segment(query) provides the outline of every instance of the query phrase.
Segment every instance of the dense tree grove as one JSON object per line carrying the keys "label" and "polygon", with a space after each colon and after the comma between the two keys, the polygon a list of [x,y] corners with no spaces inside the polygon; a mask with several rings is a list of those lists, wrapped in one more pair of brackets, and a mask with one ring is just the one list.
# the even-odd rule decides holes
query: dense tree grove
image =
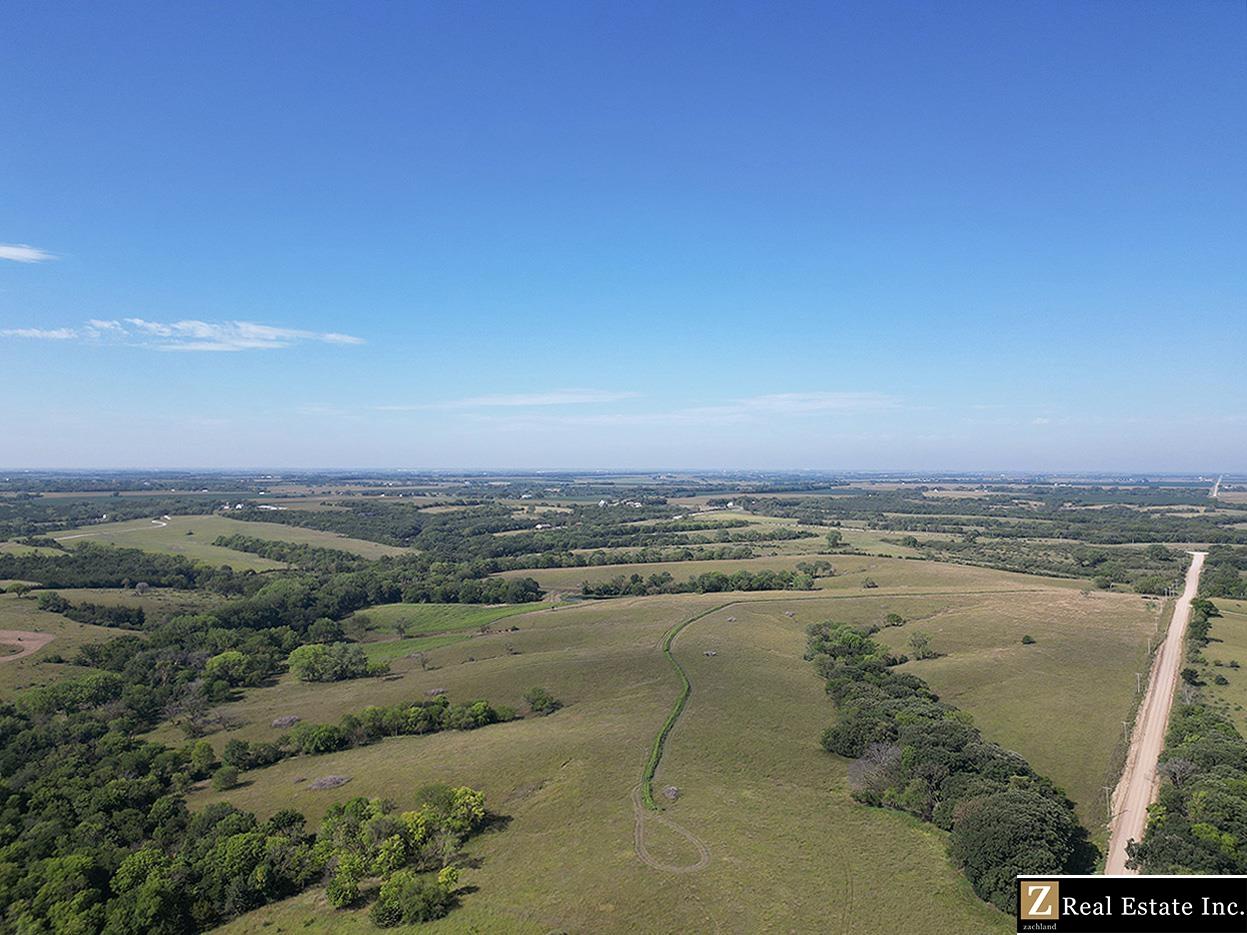
{"label": "dense tree grove", "polygon": [[[275,743],[252,743],[232,738],[226,745],[221,758],[226,764],[241,770],[262,768],[289,756],[322,754],[372,744],[387,737],[435,733],[447,730],[464,731],[513,720],[518,716],[515,710],[506,706],[495,706],[484,700],[452,705],[443,695],[432,700],[381,706],[368,706],[355,713],[344,715],[338,724],[299,723]],[[547,693],[540,701],[544,706],[533,706],[534,713],[541,715],[552,713],[561,705]]]}
{"label": "dense tree grove", "polygon": [[54,592],[41,593],[38,599],[38,606],[40,610],[61,614],[77,622],[101,626],[128,629],[143,629],[146,618],[144,610],[140,607],[132,607],[121,605],[109,605],[86,602],[73,603]]}
{"label": "dense tree grove", "polygon": [[153,586],[184,589],[201,588],[228,593],[236,587],[236,575],[229,570],[199,565],[183,557],[90,543],[55,555],[0,553],[0,579],[16,579],[34,581],[51,588],[122,588],[141,581]]}
{"label": "dense tree grove", "polygon": [[826,750],[852,759],[853,796],[865,804],[901,809],[950,832],[950,854],[966,874],[978,895],[1010,913],[1015,909],[1014,875],[1021,873],[1084,873],[1092,864],[1093,852],[1066,796],[1048,780],[1036,774],[1020,756],[984,740],[965,714],[940,700],[919,677],[892,669],[905,658],[893,656],[867,634],[846,624],[824,623],[808,627],[808,657],[826,680],[828,693],[837,706],[837,722],[823,733],[822,743]]}
{"label": "dense tree grove", "polygon": [[367,561],[358,555],[344,550],[253,537],[236,534],[228,536],[219,536],[214,540],[213,545],[254,554],[276,561],[284,562],[306,570],[327,573],[352,571],[364,566]]}
{"label": "dense tree grove", "polygon": [[[98,674],[22,693],[16,704],[0,706],[0,898],[4,907],[3,930],[18,932],[182,933],[200,930],[326,879],[339,880],[361,855],[367,875],[385,875],[407,866],[426,869],[447,865],[461,839],[484,821],[484,808],[479,793],[461,789],[426,795],[411,819],[402,815],[403,830],[378,821],[355,839],[341,827],[340,814],[366,811],[368,821],[389,811],[379,803],[331,810],[319,835],[306,833],[302,815],[284,810],[265,823],[224,803],[189,815],[182,793],[191,781],[209,776],[217,766],[211,748],[200,742],[178,750],[136,739],[137,730],[152,723],[152,711],[141,685],[127,685],[118,675]],[[397,834],[402,842],[388,847],[384,843]]]}
{"label": "dense tree grove", "polygon": [[[444,869],[462,839],[485,817],[479,794],[464,789],[430,793],[389,846],[380,838],[351,843],[333,822],[318,834],[306,832],[301,815],[286,811],[263,823],[227,805],[215,805],[196,815],[188,814],[183,794],[193,781],[211,779],[218,789],[234,785],[238,770],[265,766],[289,754],[323,752],[397,733],[470,728],[512,715],[486,704],[452,705],[443,700],[385,709],[367,709],[335,726],[300,725],[280,744],[228,743],[222,764],[204,740],[176,749],[142,740],[141,735],[167,717],[183,725],[192,736],[202,731],[209,705],[227,699],[234,687],[258,684],[275,673],[316,626],[299,589],[267,595],[265,589],[290,584],[279,580],[225,606],[257,604],[225,621],[213,613],[143,620],[144,632],[82,647],[73,661],[90,672],[20,692],[12,703],[0,705],[0,931],[132,934],[196,932],[327,879],[336,894],[349,893],[351,879]],[[390,886],[399,915],[382,911],[380,921],[418,917],[410,877]],[[426,902],[440,912],[453,905],[454,869],[434,880],[444,893]],[[390,807],[370,802],[367,835],[388,827]],[[63,600],[49,594],[49,610]]]}
{"label": "dense tree grove", "polygon": [[635,573],[628,577],[621,575],[607,581],[582,583],[581,592],[584,596],[598,598],[631,595],[636,596],[658,594],[689,593],[713,593],[729,591],[814,590],[816,576],[830,574],[832,565],[828,562],[817,561],[803,564],[808,568],[751,571],[741,570],[731,573],[713,571],[690,577],[685,581],[678,581],[668,572],[655,573],[645,577]]}
{"label": "dense tree grove", "polygon": [[1206,597],[1222,597],[1242,600],[1247,599],[1247,548],[1233,548],[1225,546],[1214,546],[1210,548],[1201,576],[1200,593]]}
{"label": "dense tree grove", "polygon": [[362,648],[357,644],[338,642],[329,644],[315,642],[296,647],[286,660],[289,671],[302,681],[315,682],[331,682],[384,674],[388,669],[388,665],[377,663],[370,663]]}

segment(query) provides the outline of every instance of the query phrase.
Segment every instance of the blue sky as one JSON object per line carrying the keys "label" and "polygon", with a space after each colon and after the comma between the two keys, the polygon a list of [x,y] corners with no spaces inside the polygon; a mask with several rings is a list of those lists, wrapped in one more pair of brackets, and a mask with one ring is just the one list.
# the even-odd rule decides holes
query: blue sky
{"label": "blue sky", "polygon": [[831,4],[351,3],[11,4],[0,39],[0,370],[5,404],[0,466],[726,467],[860,469],[1247,470],[1247,10],[1241,2],[862,3]]}

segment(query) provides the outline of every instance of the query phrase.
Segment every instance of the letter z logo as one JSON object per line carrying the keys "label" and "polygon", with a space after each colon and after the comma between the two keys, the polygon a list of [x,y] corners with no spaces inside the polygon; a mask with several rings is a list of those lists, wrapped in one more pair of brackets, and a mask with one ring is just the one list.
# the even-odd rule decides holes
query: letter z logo
{"label": "letter z logo", "polygon": [[1022,885],[1021,918],[1028,920],[1054,920],[1059,918],[1058,904],[1059,883],[1055,881],[1024,881]]}

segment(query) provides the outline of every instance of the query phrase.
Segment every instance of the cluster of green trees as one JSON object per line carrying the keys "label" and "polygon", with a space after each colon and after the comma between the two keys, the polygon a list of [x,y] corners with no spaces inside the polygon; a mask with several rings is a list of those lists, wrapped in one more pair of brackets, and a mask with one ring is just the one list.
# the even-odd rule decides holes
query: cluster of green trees
{"label": "cluster of green trees", "polygon": [[643,564],[696,561],[739,560],[755,557],[755,550],[748,546],[644,547],[636,549],[597,550],[590,552],[546,552],[496,560],[499,570],[512,570],[530,568],[591,567],[620,564]]}
{"label": "cluster of green trees", "polygon": [[1232,599],[1247,600],[1247,548],[1234,548],[1226,546],[1212,546],[1209,550],[1201,576],[1200,593],[1206,597],[1223,597]]}
{"label": "cluster of green trees", "polygon": [[895,657],[868,635],[848,625],[828,622],[809,626],[807,658],[813,661],[837,707],[837,721],[823,733],[822,744],[828,751],[854,760],[850,770],[854,797],[866,804],[898,809],[950,831],[949,853],[967,876],[978,895],[1010,913],[1016,906],[1014,876],[1021,873],[1083,873],[1092,866],[1094,853],[1067,797],[1051,782],[1038,774],[1018,755],[984,740],[966,714],[942,702],[919,677],[892,669],[903,657]]}
{"label": "cluster of green trees", "polygon": [[0,579],[15,579],[38,582],[50,588],[109,588],[128,587],[142,581],[154,586],[184,589],[201,588],[224,593],[234,593],[239,586],[233,571],[199,565],[183,557],[90,543],[86,543],[71,550],[53,555],[0,553]]}
{"label": "cluster of green trees", "polygon": [[[194,780],[207,778],[216,766],[211,747],[203,741],[176,749],[138,739],[158,719],[144,686],[112,673],[97,673],[20,693],[14,703],[0,704],[0,899],[5,931],[118,934],[201,932],[252,908],[291,895],[338,872],[362,847],[342,840],[331,827],[321,835],[307,834],[301,814],[284,810],[265,823],[226,804],[217,804],[191,816],[182,794]],[[484,813],[478,795],[466,809],[474,817],[464,826],[462,793],[449,811],[432,804],[426,824],[431,829],[475,827]],[[453,847],[442,847],[439,853],[453,857]]]}
{"label": "cluster of green trees", "polygon": [[293,650],[287,659],[288,670],[302,681],[315,682],[333,682],[383,674],[388,671],[388,665],[369,661],[362,647],[357,644],[342,642],[327,643],[314,642],[302,645]]}
{"label": "cluster of green trees", "polygon": [[682,593],[714,593],[728,591],[811,590],[815,588],[815,574],[811,571],[783,570],[737,571],[730,574],[713,571],[690,577],[685,581],[676,581],[669,572],[654,573],[645,578],[635,573],[628,577],[620,575],[608,581],[583,583],[581,591],[584,596],[597,598]]}
{"label": "cluster of green trees", "polygon": [[125,629],[143,629],[147,616],[141,607],[132,607],[121,605],[107,605],[90,602],[73,603],[54,591],[40,594],[38,600],[39,610],[62,614],[70,619],[81,623]]}
{"label": "cluster of green trees", "polygon": [[451,863],[466,839],[485,825],[488,818],[482,793],[468,787],[430,786],[417,794],[417,808],[399,813],[391,802],[356,798],[328,810],[321,824],[317,842],[332,850],[326,896],[335,908],[353,907],[362,901],[361,882],[369,877],[382,879],[377,899],[370,910],[370,918],[380,927],[427,922],[443,916],[452,908],[459,870]]}
{"label": "cluster of green trees", "polygon": [[[448,730],[472,730],[492,724],[515,720],[519,714],[508,706],[494,706],[484,699],[455,705],[441,696],[433,700],[382,706],[369,706],[356,713],[344,715],[338,724],[299,723],[275,743],[258,742],[252,743],[237,739],[228,741],[221,757],[224,763],[239,770],[261,768],[293,755],[316,755],[373,744],[387,737],[435,733]],[[540,714],[551,713],[560,706],[559,702],[543,690],[535,690],[540,692],[541,710],[531,702],[534,712]]]}
{"label": "cluster of green trees", "polygon": [[[256,598],[275,613],[225,620],[213,613],[147,619],[143,635],[128,634],[81,648],[72,662],[91,669],[84,675],[25,690],[0,707],[0,929],[24,932],[182,933],[205,930],[239,914],[328,879],[346,892],[361,858],[373,859],[372,844],[344,844],[338,833],[309,834],[299,814],[286,811],[265,822],[222,803],[189,815],[183,795],[193,782],[211,778],[219,789],[236,783],[237,769],[264,766],[291,752],[275,744],[227,745],[226,763],[219,763],[210,744],[201,740],[177,749],[141,739],[146,732],[167,718],[183,723],[192,735],[208,727],[207,710],[237,686],[258,684],[280,671],[287,657],[327,621],[306,624],[307,608],[257,593],[231,603],[246,604]],[[379,919],[415,919],[430,856],[419,836],[387,848],[386,881],[408,870],[385,890],[390,896]],[[393,731],[392,714],[369,712],[330,728],[341,740],[310,727],[292,736],[291,749],[313,750],[359,740],[375,730]],[[449,861],[456,841],[470,830],[434,797],[423,822],[439,843],[437,853]],[[498,711],[433,702],[427,722],[462,729],[499,715]],[[438,883],[445,892],[431,903],[439,913],[450,907],[454,872]],[[365,860],[368,875],[381,872]]]}
{"label": "cluster of green trees", "polygon": [[303,569],[325,573],[351,571],[356,570],[366,564],[366,560],[357,554],[338,549],[259,538],[238,534],[227,536],[218,536],[214,541],[214,545],[254,554],[275,561],[283,562]]}

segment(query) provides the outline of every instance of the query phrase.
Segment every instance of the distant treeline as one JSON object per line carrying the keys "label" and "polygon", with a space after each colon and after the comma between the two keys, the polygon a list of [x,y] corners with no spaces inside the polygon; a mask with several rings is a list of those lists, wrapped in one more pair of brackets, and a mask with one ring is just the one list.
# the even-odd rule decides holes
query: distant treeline
{"label": "distant treeline", "polygon": [[367,560],[356,554],[343,550],[235,534],[228,536],[219,536],[214,540],[213,545],[254,554],[275,561],[284,562],[305,569],[329,573],[356,570],[367,564]]}
{"label": "distant treeline", "polygon": [[202,588],[224,593],[240,593],[243,589],[236,574],[228,569],[219,569],[197,564],[183,557],[92,543],[86,543],[63,553],[50,555],[33,553],[23,554],[0,553],[0,578],[33,581],[52,588],[106,588],[129,587],[142,581],[152,586],[182,589]]}
{"label": "distant treeline", "polygon": [[45,497],[24,493],[9,497],[0,497],[0,540],[45,534],[49,532],[106,521],[110,522],[159,517],[165,514],[206,514],[218,509],[229,494],[154,495],[150,496],[88,495],[81,497]]}
{"label": "distant treeline", "polygon": [[744,570],[728,573],[713,571],[690,577],[684,581],[678,581],[668,572],[655,573],[646,577],[636,574],[626,577],[621,575],[604,582],[583,582],[581,592],[584,596],[598,598],[608,597],[682,593],[713,593],[731,591],[814,590],[816,577],[833,574],[831,562],[819,561],[799,563],[796,569],[748,571]]}
{"label": "distant treeline", "polygon": [[579,550],[670,547],[757,542],[814,537],[813,531],[781,527],[773,530],[740,529],[750,524],[740,519],[674,518],[681,515],[674,508],[660,505],[576,505],[566,512],[517,514],[512,507],[495,504],[436,513],[421,509],[417,504],[372,501],[348,504],[345,509],[328,511],[235,511],[228,515],[238,520],[277,523],[327,531],[367,540],[408,547],[446,561],[515,560],[527,568],[530,557],[557,554],[571,556]]}
{"label": "distant treeline", "polygon": [[1180,542],[1247,543],[1247,531],[1233,528],[1247,517],[1247,506],[1217,503],[1219,514],[1186,516],[1173,512],[1142,511],[1136,506],[1208,505],[1207,488],[1147,488],[1137,491],[1114,489],[1033,488],[1029,490],[968,498],[927,498],[913,489],[872,491],[833,497],[783,498],[741,498],[743,507],[804,522],[826,524],[848,520],[865,522],[870,528],[952,534],[976,533],[1010,539],[1034,538],[1067,539],[1103,545],[1142,542]]}
{"label": "distant treeline", "polygon": [[1095,855],[1067,797],[1049,780],[1037,774],[1022,757],[986,740],[956,708],[941,701],[920,677],[895,672],[891,666],[904,661],[853,626],[828,622],[809,626],[806,658],[813,661],[837,707],[837,723],[823,732],[822,743],[828,751],[854,760],[849,769],[854,797],[865,804],[900,809],[950,832],[949,851],[980,897],[1011,913],[1016,908],[1015,874],[1089,873]]}
{"label": "distant treeline", "polygon": [[1024,573],[1066,577],[1091,578],[1098,587],[1107,588],[1115,584],[1128,584],[1141,593],[1161,594],[1184,574],[1189,561],[1187,553],[1156,544],[1143,548],[1121,547],[1100,547],[1057,542],[991,541],[970,535],[958,540],[931,539],[919,540],[914,536],[886,537],[883,541],[921,550],[925,554],[940,561],[974,565]]}

